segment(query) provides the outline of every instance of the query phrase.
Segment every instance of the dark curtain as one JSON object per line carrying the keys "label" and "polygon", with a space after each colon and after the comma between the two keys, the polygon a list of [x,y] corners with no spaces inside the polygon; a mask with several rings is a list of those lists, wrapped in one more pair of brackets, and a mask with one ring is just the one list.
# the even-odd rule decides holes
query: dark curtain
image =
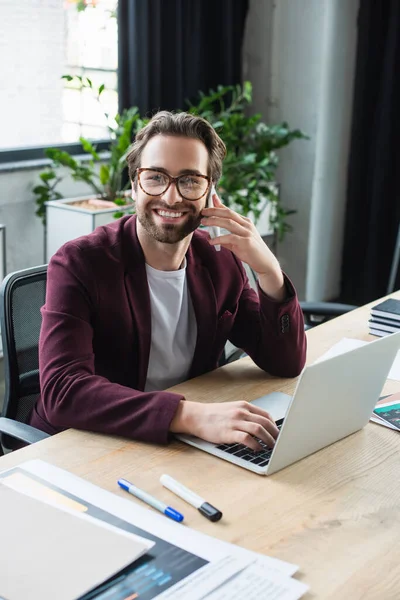
{"label": "dark curtain", "polygon": [[[400,0],[360,0],[357,55],[348,182],[348,193],[342,268],[342,287],[341,300],[362,305],[379,297],[386,293],[400,218]],[[398,276],[397,287],[400,283]]]}
{"label": "dark curtain", "polygon": [[120,109],[136,105],[142,115],[150,115],[160,109],[173,110],[187,108],[186,99],[197,100],[199,90],[207,92],[218,85],[236,84],[241,82],[241,50],[248,0],[119,0],[118,12],[119,32],[119,91]]}

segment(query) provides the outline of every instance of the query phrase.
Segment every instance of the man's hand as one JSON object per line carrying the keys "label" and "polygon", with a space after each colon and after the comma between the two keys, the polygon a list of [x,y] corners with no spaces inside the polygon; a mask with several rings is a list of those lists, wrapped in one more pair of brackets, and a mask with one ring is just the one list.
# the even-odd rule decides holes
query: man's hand
{"label": "man's hand", "polygon": [[248,218],[241,215],[223,205],[215,193],[213,197],[214,208],[203,208],[202,213],[202,224],[206,226],[217,226],[231,232],[209,240],[210,245],[219,244],[231,251],[242,261],[248,264],[258,276],[259,283],[264,292],[273,298],[280,301],[285,300],[286,292],[283,275],[279,265],[278,261],[263,240],[252,221]]}
{"label": "man's hand", "polygon": [[181,400],[169,431],[176,433],[186,433],[216,444],[229,443],[238,443],[243,444],[255,451],[261,450],[262,446],[257,442],[256,437],[266,443],[269,447],[273,446],[278,435],[279,431],[274,421],[269,413],[258,407],[243,401],[220,403],[210,403],[206,404]]}

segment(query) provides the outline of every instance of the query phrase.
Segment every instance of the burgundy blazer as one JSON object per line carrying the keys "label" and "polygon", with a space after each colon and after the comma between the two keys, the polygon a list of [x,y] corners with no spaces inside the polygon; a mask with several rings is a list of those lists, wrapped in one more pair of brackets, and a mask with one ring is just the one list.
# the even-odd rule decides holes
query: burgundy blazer
{"label": "burgundy blazer", "polygon": [[[136,216],[126,216],[107,226],[99,227],[91,234],[66,243],[51,259],[48,269],[46,302],[42,310],[43,319],[39,345],[39,356],[41,395],[31,415],[30,424],[51,434],[70,427],[125,436],[134,439],[163,443],[167,442],[169,427],[182,396],[168,391],[144,392],[148,365],[151,337],[151,311],[144,256],[136,234]],[[283,302],[275,301],[259,290],[259,295],[250,287],[241,262],[229,251],[223,248],[218,252],[208,244],[206,233],[196,230],[186,256],[188,284],[197,322],[197,340],[189,378],[203,374],[216,368],[227,339],[250,355],[258,367],[271,374],[287,377],[298,375],[305,364],[306,342],[302,313],[293,286],[287,278],[288,299]]]}

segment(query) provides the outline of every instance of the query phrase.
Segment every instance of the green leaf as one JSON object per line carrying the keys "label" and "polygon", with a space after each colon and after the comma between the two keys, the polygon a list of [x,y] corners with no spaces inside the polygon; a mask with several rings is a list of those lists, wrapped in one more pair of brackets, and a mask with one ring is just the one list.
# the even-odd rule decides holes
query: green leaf
{"label": "green leaf", "polygon": [[50,188],[49,188],[45,186],[38,185],[33,188],[33,192],[36,194],[45,194],[49,193]]}
{"label": "green leaf", "polygon": [[86,138],[80,137],[79,140],[85,152],[91,155],[92,155],[95,160],[99,160],[99,156],[93,144],[88,140]]}
{"label": "green leaf", "polygon": [[85,0],[78,0],[76,6],[78,12],[82,12],[86,10],[88,6]]}
{"label": "green leaf", "polygon": [[56,174],[55,172],[51,170],[52,171],[46,171],[41,173],[39,176],[40,177],[42,181],[46,182],[56,178]]}
{"label": "green leaf", "polygon": [[101,184],[105,185],[109,182],[110,176],[110,169],[108,165],[102,164],[100,167],[99,175]]}
{"label": "green leaf", "polygon": [[119,206],[125,206],[127,203],[127,199],[124,197],[116,197],[114,200],[115,204]]}
{"label": "green leaf", "polygon": [[101,84],[98,89],[98,96],[100,96],[104,90],[105,88],[105,84]]}
{"label": "green leaf", "polygon": [[62,74],[61,79],[64,79],[70,82],[71,81],[75,78],[74,77],[70,75],[63,75]]}
{"label": "green leaf", "polygon": [[247,81],[244,82],[243,91],[243,95],[246,100],[246,101],[250,103],[252,100],[252,86],[251,82]]}

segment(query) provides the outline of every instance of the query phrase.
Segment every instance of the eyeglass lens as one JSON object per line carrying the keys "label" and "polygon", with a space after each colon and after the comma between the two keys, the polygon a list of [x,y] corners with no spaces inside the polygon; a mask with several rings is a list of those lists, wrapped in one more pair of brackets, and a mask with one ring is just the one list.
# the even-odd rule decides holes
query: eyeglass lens
{"label": "eyeglass lens", "polygon": [[[206,192],[208,185],[208,180],[202,177],[197,176],[194,174],[188,174],[186,175],[181,175],[177,180],[177,186],[180,193],[183,197],[189,200],[196,200],[202,197]],[[145,170],[140,173],[140,181],[144,192],[150,195],[161,195],[165,192],[169,185],[170,181],[168,176],[161,172],[150,170]]]}

